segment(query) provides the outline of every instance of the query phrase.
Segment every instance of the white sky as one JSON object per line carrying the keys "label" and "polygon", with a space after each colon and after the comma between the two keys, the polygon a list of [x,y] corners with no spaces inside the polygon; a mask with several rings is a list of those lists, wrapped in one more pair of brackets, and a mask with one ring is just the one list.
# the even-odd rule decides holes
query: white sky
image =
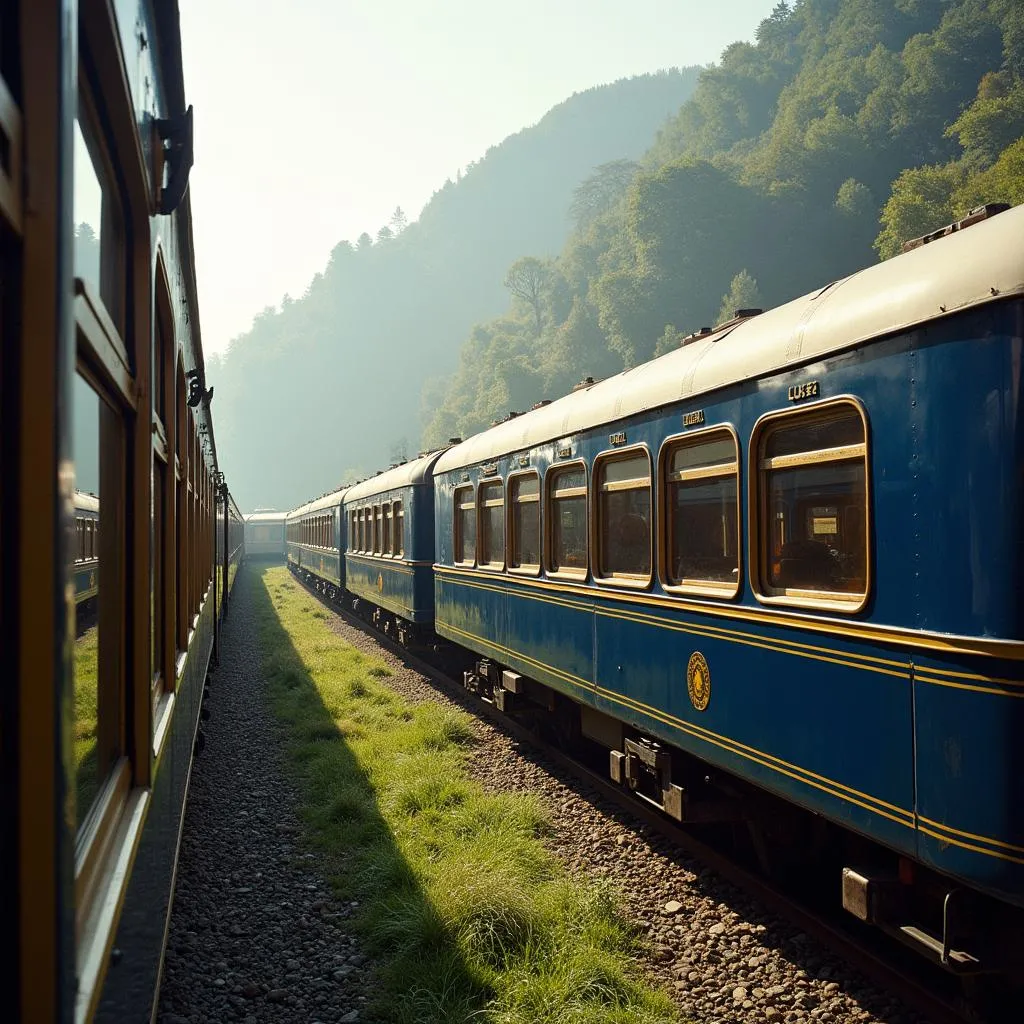
{"label": "white sky", "polygon": [[546,111],[578,90],[662,68],[711,63],[732,40],[750,38],[776,0],[493,0],[180,0],[187,101],[195,105],[195,164],[190,177],[204,350],[222,352],[231,338],[248,330],[254,315],[286,294],[299,297],[338,241],[376,233],[399,204],[413,221],[433,192],[492,145],[541,118]]}

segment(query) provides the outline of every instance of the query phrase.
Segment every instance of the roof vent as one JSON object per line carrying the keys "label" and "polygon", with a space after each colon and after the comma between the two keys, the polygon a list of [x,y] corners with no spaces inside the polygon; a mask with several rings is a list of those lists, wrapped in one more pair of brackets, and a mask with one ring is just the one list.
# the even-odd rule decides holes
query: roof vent
{"label": "roof vent", "polygon": [[680,343],[680,347],[706,336],[710,335],[713,330],[709,327],[701,327],[700,329],[684,337]]}
{"label": "roof vent", "polygon": [[448,444],[453,446],[462,443],[463,438],[459,437],[450,437],[448,440]]}
{"label": "roof vent", "polygon": [[758,308],[746,308],[736,310],[733,318],[716,326],[713,331],[717,332],[737,325],[745,320],[762,314],[765,310]]}
{"label": "roof vent", "polygon": [[552,403],[550,399],[543,399],[531,405],[531,411],[536,410]]}
{"label": "roof vent", "polygon": [[972,209],[967,216],[932,232],[908,241],[903,244],[901,252],[905,253],[992,217],[1009,209],[1009,203],[990,203]]}
{"label": "roof vent", "polygon": [[572,392],[586,389],[593,386],[598,382],[591,376],[587,376],[571,388]]}

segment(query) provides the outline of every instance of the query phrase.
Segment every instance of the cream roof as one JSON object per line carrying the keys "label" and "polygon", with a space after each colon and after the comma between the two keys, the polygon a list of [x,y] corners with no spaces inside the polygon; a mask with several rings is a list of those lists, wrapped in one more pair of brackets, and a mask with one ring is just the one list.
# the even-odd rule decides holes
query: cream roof
{"label": "cream roof", "polygon": [[348,488],[341,488],[335,491],[309,502],[287,513],[284,519],[291,519],[322,510],[335,508],[339,506]]}
{"label": "cream roof", "polygon": [[355,500],[363,500],[396,488],[424,483],[430,476],[431,471],[440,453],[434,452],[403,464],[379,474],[351,487],[345,494],[345,503]]}
{"label": "cream roof", "polygon": [[480,433],[447,450],[436,463],[435,474],[477,464],[658,407],[691,399],[724,387],[781,370],[999,298],[1024,294],[1024,206],[1020,206],[865,270],[762,314],[685,345],[678,349]]}

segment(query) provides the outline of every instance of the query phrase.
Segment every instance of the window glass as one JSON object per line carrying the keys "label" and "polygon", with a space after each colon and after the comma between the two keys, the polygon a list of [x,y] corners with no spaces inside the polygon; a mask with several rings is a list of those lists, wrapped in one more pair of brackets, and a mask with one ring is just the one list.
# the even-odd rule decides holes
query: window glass
{"label": "window glass", "polygon": [[383,527],[382,554],[387,555],[391,555],[391,509],[389,505],[384,505],[382,509],[383,519],[382,517]]}
{"label": "window glass", "polygon": [[767,559],[763,580],[771,590],[824,592],[850,598],[867,594],[867,541],[866,442],[863,421],[857,409],[841,408],[822,415],[812,413],[768,429],[761,447],[761,480],[764,495],[762,529],[768,541],[761,547]]}
{"label": "window glass", "polygon": [[550,569],[554,572],[569,571],[578,574],[586,572],[588,557],[587,530],[587,497],[586,472],[583,467],[570,467],[563,470],[553,470],[550,474],[548,520],[550,532]]}
{"label": "window glass", "polygon": [[481,483],[479,491],[479,564],[495,567],[504,566],[504,507],[503,484],[500,480],[487,483]]}
{"label": "window glass", "polygon": [[476,551],[476,511],[472,487],[465,487],[455,491],[455,559],[457,563],[471,564],[475,561]]}
{"label": "window glass", "polygon": [[350,514],[350,525],[349,548],[354,550],[358,547],[357,535],[357,512],[353,510]]}
{"label": "window glass", "polygon": [[372,509],[373,521],[373,553],[379,554],[381,550],[382,520],[381,506],[377,505]]}
{"label": "window glass", "polygon": [[116,188],[80,89],[80,103],[74,129],[74,174],[73,215],[75,226],[74,253],[74,271],[89,287],[93,296],[101,300],[118,330],[123,331],[123,311],[124,236],[123,219]]}
{"label": "window glass", "polygon": [[739,582],[738,486],[738,453],[735,439],[731,434],[723,433],[684,442],[669,452],[666,464],[666,492],[668,538],[666,576],[670,584],[679,585],[691,581],[701,584],[726,585],[723,589],[735,589]]}
{"label": "window glass", "polygon": [[540,492],[539,479],[537,474],[515,478],[510,482],[511,518],[511,549],[509,555],[509,565],[514,568],[525,567],[538,567],[540,563]]}
{"label": "window glass", "polygon": [[395,556],[398,557],[404,555],[404,516],[403,505],[401,501],[397,501],[393,503],[393,524],[394,542],[393,547]]}
{"label": "window glass", "polygon": [[600,462],[597,471],[599,538],[599,569],[602,576],[650,577],[651,571],[651,487],[649,458],[645,452],[618,458],[611,458]]}

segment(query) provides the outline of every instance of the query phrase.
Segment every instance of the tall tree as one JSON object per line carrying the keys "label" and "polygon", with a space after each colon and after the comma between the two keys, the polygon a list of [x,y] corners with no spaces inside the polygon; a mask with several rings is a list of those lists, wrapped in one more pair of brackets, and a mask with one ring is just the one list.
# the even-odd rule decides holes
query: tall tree
{"label": "tall tree", "polygon": [[534,313],[536,334],[540,335],[543,327],[542,318],[542,297],[550,275],[549,269],[543,261],[534,257],[527,256],[519,259],[510,267],[504,280],[504,286],[515,296],[527,303]]}
{"label": "tall tree", "polygon": [[599,165],[595,172],[574,189],[570,215],[577,231],[582,231],[614,206],[620,200],[635,177],[639,166],[634,160],[620,159]]}
{"label": "tall tree", "polygon": [[408,224],[408,219],[405,213],[400,206],[396,206],[389,222],[392,231],[394,235],[399,235],[404,231]]}
{"label": "tall tree", "polygon": [[745,268],[733,277],[729,293],[723,297],[722,304],[719,311],[717,323],[723,323],[734,318],[739,310],[757,308],[763,308],[763,300],[755,280]]}

